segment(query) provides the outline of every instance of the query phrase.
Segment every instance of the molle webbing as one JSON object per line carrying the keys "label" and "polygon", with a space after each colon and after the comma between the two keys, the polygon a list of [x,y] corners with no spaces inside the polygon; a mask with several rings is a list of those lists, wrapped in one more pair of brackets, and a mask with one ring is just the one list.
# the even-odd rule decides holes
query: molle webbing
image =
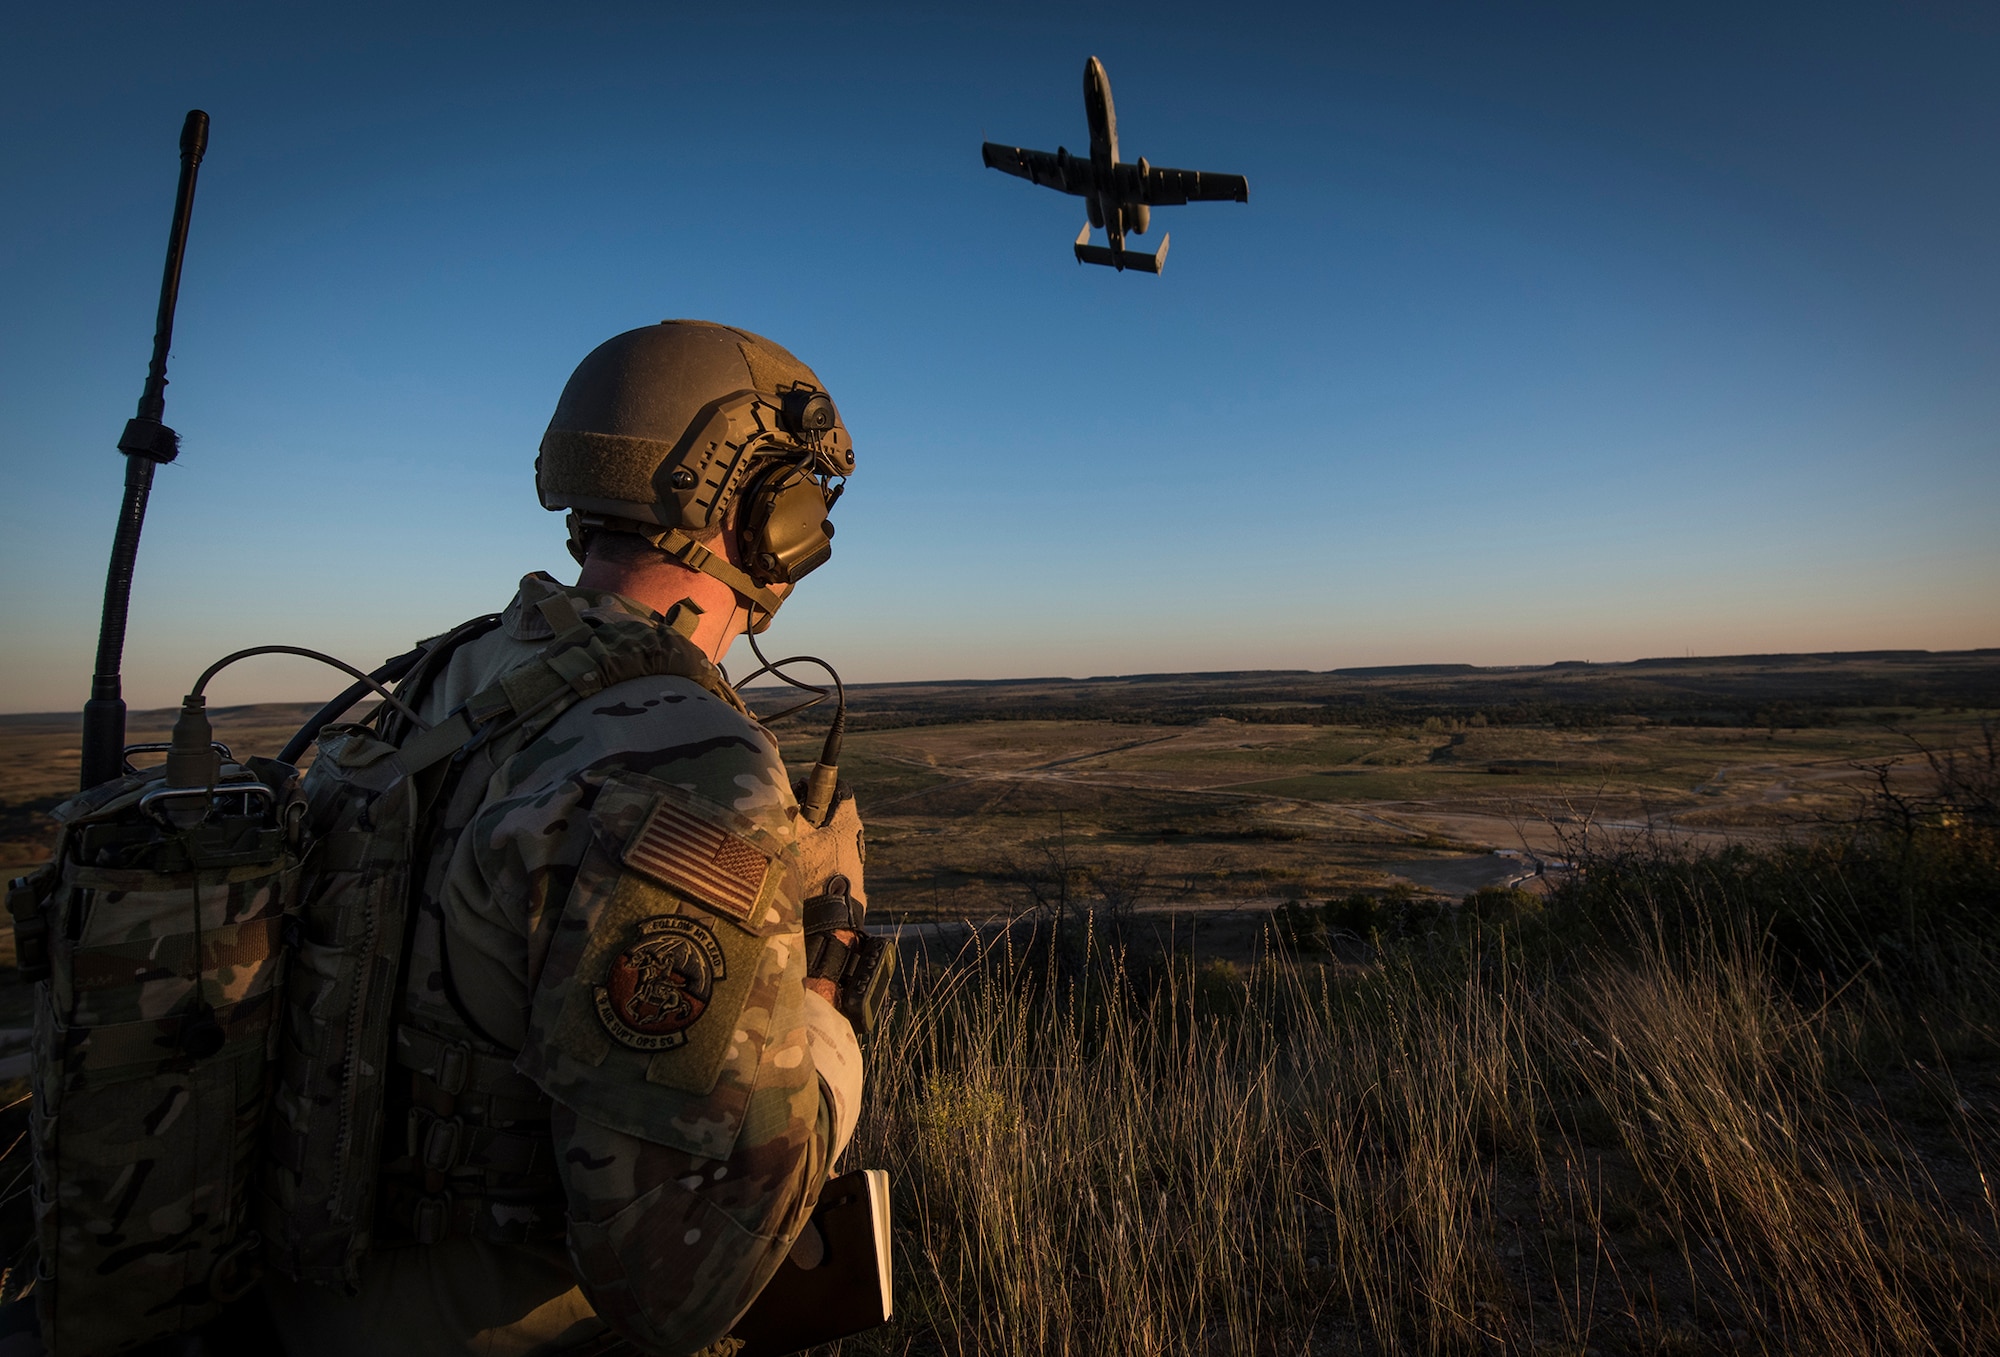
{"label": "molle webbing", "polygon": [[743,712],[748,711],[706,656],[671,628],[634,620],[629,622],[588,619],[555,637],[535,659],[516,668],[465,704],[463,714],[470,729],[496,722],[509,733],[519,729],[526,741],[544,730],[574,703],[623,682],[644,677],[684,677]]}
{"label": "molle webbing", "polygon": [[384,1069],[408,903],[409,857],[417,822],[416,789],[390,746],[361,726],[335,726],[321,733],[319,755],[305,780],[317,842],[309,857],[286,981],[286,1014],[266,1149],[259,1220],[270,1268],[295,1279],[326,1283],[354,1282],[367,1249],[382,1112]]}
{"label": "molle webbing", "polygon": [[429,1244],[460,1235],[500,1242],[562,1238],[566,1225],[566,1199],[555,1158],[549,1122],[551,1104],[539,1087],[513,1070],[511,1055],[477,1049],[470,1039],[440,1037],[406,1022],[398,1031],[395,1058],[403,1077],[400,1145],[385,1143],[381,1193],[376,1216],[378,1235]]}

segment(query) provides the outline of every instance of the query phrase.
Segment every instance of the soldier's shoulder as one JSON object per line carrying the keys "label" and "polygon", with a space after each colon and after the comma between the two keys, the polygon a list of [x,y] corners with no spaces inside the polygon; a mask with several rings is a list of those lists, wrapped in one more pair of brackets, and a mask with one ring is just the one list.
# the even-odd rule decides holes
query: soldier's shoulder
{"label": "soldier's shoulder", "polygon": [[724,700],[689,679],[655,678],[617,684],[572,708],[540,738],[550,767],[582,782],[588,793],[563,814],[588,822],[590,844],[571,883],[536,989],[518,1068],[562,1104],[615,1130],[714,1159],[726,1159],[744,1134],[754,1142],[796,1122],[810,1130],[816,1096],[803,1030],[804,957],[795,851],[795,805],[769,735]]}
{"label": "soldier's shoulder", "polygon": [[752,719],[693,679],[675,676],[649,676],[615,684],[576,704],[515,758],[510,779],[518,784],[524,773],[543,783],[574,778],[596,784],[621,773],[668,785],[749,819],[771,833],[789,837],[797,809],[774,738]]}

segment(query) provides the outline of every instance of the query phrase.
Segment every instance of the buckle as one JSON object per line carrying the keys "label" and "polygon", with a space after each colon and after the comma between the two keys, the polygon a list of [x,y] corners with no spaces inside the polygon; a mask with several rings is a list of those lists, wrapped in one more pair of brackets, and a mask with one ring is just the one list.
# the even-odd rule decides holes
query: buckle
{"label": "buckle", "polygon": [[464,1124],[458,1117],[446,1119],[433,1118],[425,1131],[418,1159],[423,1167],[441,1173],[449,1172],[456,1164],[462,1147]]}
{"label": "buckle", "polygon": [[441,1047],[438,1055],[433,1080],[441,1092],[454,1097],[463,1091],[474,1058],[468,1042],[460,1041]]}
{"label": "buckle", "polygon": [[849,895],[850,883],[844,875],[837,874],[828,879],[821,893],[805,901],[803,907],[803,930],[809,936],[840,930],[853,930],[859,928],[859,922],[854,916],[854,903]]}
{"label": "buckle", "polygon": [[840,982],[840,1009],[860,1035],[870,1035],[886,1002],[897,956],[895,948],[889,938],[881,935],[869,935],[861,938],[848,967]]}
{"label": "buckle", "polygon": [[412,1233],[417,1243],[428,1245],[440,1243],[448,1236],[450,1224],[450,1194],[435,1194],[418,1198],[412,1214]]}
{"label": "buckle", "polygon": [[23,980],[39,980],[49,975],[48,941],[50,929],[48,918],[42,910],[43,896],[42,886],[48,877],[47,868],[35,874],[12,879],[7,896],[7,908],[13,919],[13,930],[16,942],[17,962]]}
{"label": "buckle", "polygon": [[425,1108],[413,1107],[409,1113],[406,1135],[406,1150],[419,1167],[443,1173],[448,1172],[457,1164],[462,1150],[466,1126],[461,1118],[442,1118]]}
{"label": "buckle", "polygon": [[48,939],[50,929],[46,918],[39,915],[25,916],[17,914],[13,926],[18,969],[22,980],[40,980],[48,977],[50,970]]}
{"label": "buckle", "polygon": [[838,986],[844,979],[855,951],[853,947],[828,933],[808,938],[808,978],[832,980]]}

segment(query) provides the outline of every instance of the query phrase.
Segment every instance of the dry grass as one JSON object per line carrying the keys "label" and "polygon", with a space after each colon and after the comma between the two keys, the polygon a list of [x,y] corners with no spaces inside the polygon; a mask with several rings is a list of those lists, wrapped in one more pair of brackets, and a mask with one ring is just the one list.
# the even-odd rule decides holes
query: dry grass
{"label": "dry grass", "polygon": [[1754,952],[1739,946],[1671,964],[1657,951],[1636,966],[1589,979],[1575,1032],[1576,1075],[1618,1121],[1622,1146],[1673,1223],[1673,1238],[1690,1271],[1701,1271],[1719,1309],[1751,1320],[1776,1350],[1879,1353],[1988,1351],[2000,1337],[2000,1284],[1991,1237],[1954,1216],[1920,1154],[1834,1093],[1830,1067],[1853,1033],[1848,1024],[1809,1014],[1774,994]]}
{"label": "dry grass", "polygon": [[[870,1105],[850,1161],[890,1168],[898,1191],[901,1320],[847,1350],[967,1353],[1231,1353],[1535,1351],[1971,1352],[2000,1350],[2000,1239],[1983,1157],[1994,1109],[1954,1086],[1943,1130],[1904,1129],[1854,1075],[1917,1068],[1902,1043],[1915,1028],[1861,984],[1808,1010],[1775,985],[1758,948],[1721,935],[1533,963],[1510,956],[1508,937],[1489,935],[1442,968],[1406,958],[1363,972],[1272,953],[1247,970],[1175,960],[1129,969],[1103,947],[1017,956],[1001,942],[922,971],[873,1042]],[[1961,1010],[1952,1038],[1956,1049],[1994,1054],[1989,1032]]]}

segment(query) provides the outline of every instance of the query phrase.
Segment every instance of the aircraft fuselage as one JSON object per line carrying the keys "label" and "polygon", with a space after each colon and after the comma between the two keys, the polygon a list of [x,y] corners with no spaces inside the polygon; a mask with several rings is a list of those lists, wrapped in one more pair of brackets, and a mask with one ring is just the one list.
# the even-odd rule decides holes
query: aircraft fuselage
{"label": "aircraft fuselage", "polygon": [[1090,132],[1090,153],[1097,191],[1088,196],[1086,206],[1091,225],[1107,230],[1113,250],[1122,249],[1124,230],[1123,215],[1115,189],[1118,149],[1115,108],[1108,76],[1102,64],[1094,55],[1087,60],[1083,76],[1084,99]]}

